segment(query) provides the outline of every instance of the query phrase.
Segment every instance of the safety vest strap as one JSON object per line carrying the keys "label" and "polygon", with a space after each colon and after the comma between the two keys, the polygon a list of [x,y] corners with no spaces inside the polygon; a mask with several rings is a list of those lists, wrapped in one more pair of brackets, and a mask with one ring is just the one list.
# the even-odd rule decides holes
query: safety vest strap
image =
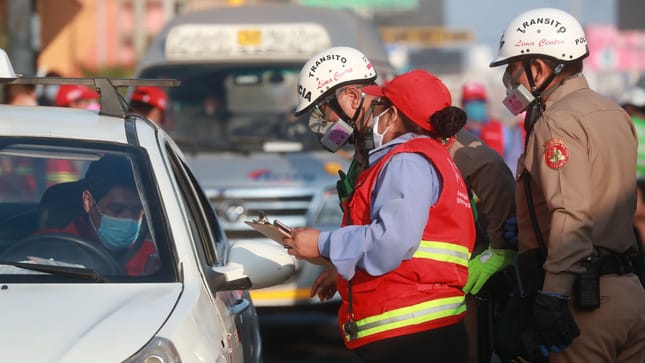
{"label": "safety vest strap", "polygon": [[456,296],[454,297],[441,298],[406,307],[396,309],[378,315],[372,316],[356,321],[357,332],[355,338],[346,333],[346,340],[358,339],[386,331],[413,325],[420,324],[447,317],[454,316],[461,314],[466,310],[465,300],[464,296]]}
{"label": "safety vest strap", "polygon": [[445,262],[458,264],[464,266],[468,266],[468,262],[470,258],[470,253],[467,247],[452,243],[433,241],[422,240],[418,248],[412,257],[415,258],[425,258]]}
{"label": "safety vest strap", "polygon": [[47,176],[47,181],[50,183],[54,183],[54,184],[67,182],[71,182],[75,181],[79,178],[78,177],[77,173],[73,172],[63,171],[60,171],[56,172],[50,172]]}

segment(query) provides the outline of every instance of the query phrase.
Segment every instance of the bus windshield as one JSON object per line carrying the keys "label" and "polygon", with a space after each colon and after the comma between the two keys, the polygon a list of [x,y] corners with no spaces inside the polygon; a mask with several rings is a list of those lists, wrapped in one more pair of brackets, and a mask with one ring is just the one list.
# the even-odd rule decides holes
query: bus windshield
{"label": "bus windshield", "polygon": [[296,87],[301,65],[253,65],[193,64],[189,67],[172,65],[150,68],[141,74],[140,78],[173,78],[181,81],[181,85],[167,90],[169,100],[166,118],[166,130],[183,149],[190,152],[252,151],[267,151],[267,143],[289,145],[288,149],[292,151],[323,149],[317,138],[308,128],[308,114],[297,118],[293,115],[297,101]]}

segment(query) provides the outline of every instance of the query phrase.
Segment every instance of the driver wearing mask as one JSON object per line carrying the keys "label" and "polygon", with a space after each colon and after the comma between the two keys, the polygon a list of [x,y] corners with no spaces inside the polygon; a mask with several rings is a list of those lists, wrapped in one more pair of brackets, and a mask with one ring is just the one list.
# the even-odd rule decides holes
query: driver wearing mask
{"label": "driver wearing mask", "polygon": [[144,211],[138,194],[130,163],[124,158],[112,155],[108,155],[90,165],[84,177],[85,185],[81,197],[84,212],[62,229],[50,229],[39,231],[41,233],[50,233],[55,232],[76,235],[89,241],[99,248],[106,250],[117,260],[128,275],[139,275],[153,272],[159,267],[155,244],[151,240],[146,240],[139,244],[134,243],[139,239],[140,233],[145,233],[142,229],[142,224]]}

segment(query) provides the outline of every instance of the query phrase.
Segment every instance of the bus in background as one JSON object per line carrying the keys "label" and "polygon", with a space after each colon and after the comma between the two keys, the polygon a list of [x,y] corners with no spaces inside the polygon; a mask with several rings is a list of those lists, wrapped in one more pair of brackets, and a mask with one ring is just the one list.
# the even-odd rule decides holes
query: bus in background
{"label": "bus in background", "polygon": [[[325,230],[339,227],[342,217],[335,186],[339,169],[346,169],[353,153],[351,146],[334,154],[323,149],[318,140],[308,128],[308,114],[296,119],[293,114],[297,101],[297,79],[303,64],[318,51],[334,46],[349,46],[361,50],[375,66],[381,81],[391,78],[394,72],[377,29],[373,23],[348,11],[286,4],[265,4],[240,7],[218,8],[179,15],[167,24],[155,38],[137,68],[137,78],[170,78],[180,80],[180,86],[167,89],[168,99],[165,129],[181,148],[221,220],[222,225],[232,243],[251,239],[273,243],[245,224],[244,220],[257,219],[263,213],[269,220],[278,219],[292,227],[312,226]],[[310,286],[321,271],[320,267],[300,260],[295,276],[282,285],[254,291],[252,297],[256,306],[288,306],[314,304],[319,300],[309,297]]]}

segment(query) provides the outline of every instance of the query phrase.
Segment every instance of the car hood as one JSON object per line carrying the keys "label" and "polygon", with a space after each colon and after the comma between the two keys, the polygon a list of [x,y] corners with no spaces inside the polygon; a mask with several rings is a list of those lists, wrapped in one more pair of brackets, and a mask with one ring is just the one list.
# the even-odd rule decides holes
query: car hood
{"label": "car hood", "polygon": [[0,351],[0,362],[119,362],[127,358],[144,346],[156,333],[170,314],[181,292],[181,283],[168,284],[0,284],[0,340],[2,344]]}
{"label": "car hood", "polygon": [[207,153],[185,154],[185,159],[200,182],[206,189],[217,188],[227,188],[231,187],[242,188],[267,187],[309,187],[318,188],[322,185],[334,185],[338,177],[338,170],[347,168],[349,162],[335,154],[325,151],[318,152],[270,153],[252,153],[248,154],[234,153]]}

